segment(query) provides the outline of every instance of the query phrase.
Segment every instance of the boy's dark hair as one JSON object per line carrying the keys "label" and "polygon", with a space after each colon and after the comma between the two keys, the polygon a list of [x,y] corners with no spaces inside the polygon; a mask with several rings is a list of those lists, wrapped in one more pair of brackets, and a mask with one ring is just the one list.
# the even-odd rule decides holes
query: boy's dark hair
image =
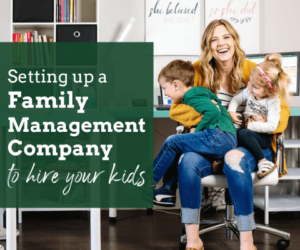
{"label": "boy's dark hair", "polygon": [[190,61],[177,60],[173,60],[175,61],[172,61],[162,69],[160,73],[159,72],[158,80],[160,80],[160,78],[165,78],[167,82],[171,82],[171,83],[176,79],[181,81],[186,87],[193,86],[194,76],[195,75],[194,68]]}

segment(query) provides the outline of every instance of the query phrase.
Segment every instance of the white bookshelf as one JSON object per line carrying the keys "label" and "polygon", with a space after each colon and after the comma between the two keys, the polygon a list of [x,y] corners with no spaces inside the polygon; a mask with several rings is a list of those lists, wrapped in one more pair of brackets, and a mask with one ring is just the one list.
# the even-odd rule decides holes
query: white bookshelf
{"label": "white bookshelf", "polygon": [[[57,25],[97,25],[97,41],[99,41],[99,12],[99,0],[77,0],[77,22],[70,23],[64,22],[56,22],[56,1],[58,0],[53,0],[54,8],[53,18],[53,22],[23,22],[12,22],[13,18],[11,15],[11,41],[13,41],[13,33],[18,33],[23,34],[27,32],[27,31],[31,31],[33,37],[34,31],[37,31],[39,35],[46,35],[49,43],[49,38],[53,38],[56,43],[56,29]],[[22,223],[22,212],[33,211],[89,211],[91,210],[88,208],[19,208],[18,213],[19,223]],[[49,68],[49,66],[16,66],[23,68]],[[11,10],[13,10],[13,0],[11,2]],[[66,66],[65,68],[75,68]],[[55,68],[55,66],[50,66],[51,68]],[[20,161],[20,159],[17,160]]]}

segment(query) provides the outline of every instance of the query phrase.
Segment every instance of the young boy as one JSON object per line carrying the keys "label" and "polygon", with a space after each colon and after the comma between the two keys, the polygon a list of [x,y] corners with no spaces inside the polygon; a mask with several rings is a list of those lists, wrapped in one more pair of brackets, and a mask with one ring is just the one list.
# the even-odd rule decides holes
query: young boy
{"label": "young boy", "polygon": [[[173,162],[179,156],[187,152],[195,152],[211,159],[218,159],[223,158],[228,151],[235,148],[237,144],[236,135],[236,130],[230,117],[226,109],[221,104],[221,100],[209,90],[203,87],[193,87],[194,69],[191,63],[180,60],[174,60],[162,69],[159,75],[158,80],[161,86],[164,90],[164,94],[169,97],[174,104],[183,103],[192,107],[199,113],[203,115],[201,121],[196,127],[194,133],[190,133],[173,135],[167,138],[163,145],[154,162],[154,186],[159,182]],[[154,191],[154,203],[159,205],[164,196],[156,196]],[[212,101],[213,99],[217,102],[218,108]]]}

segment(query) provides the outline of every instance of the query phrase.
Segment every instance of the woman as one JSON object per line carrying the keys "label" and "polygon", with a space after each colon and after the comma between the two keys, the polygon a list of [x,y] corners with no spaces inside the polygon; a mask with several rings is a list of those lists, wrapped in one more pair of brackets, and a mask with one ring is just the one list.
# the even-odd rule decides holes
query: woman
{"label": "woman", "polygon": [[[194,65],[196,75],[195,76],[194,86],[205,86],[218,96],[222,101],[222,105],[227,107],[231,98],[247,85],[251,70],[256,64],[245,59],[245,52],[240,48],[239,41],[239,36],[229,22],[221,19],[212,21],[207,27],[203,35],[201,44],[202,54],[201,58]],[[231,198],[234,205],[237,223],[240,233],[240,250],[252,250],[256,249],[253,243],[252,230],[256,228],[253,216],[253,186],[251,174],[256,168],[257,164],[253,156],[244,148],[239,147],[227,153],[225,157],[224,172],[227,178],[228,186]],[[192,250],[203,250],[203,243],[198,234],[199,228],[201,203],[202,197],[201,178],[212,174],[211,165],[212,161],[196,153],[190,152],[181,156],[178,163],[178,177],[179,189],[182,211],[182,221],[185,225],[187,236],[187,249]],[[173,119],[186,124],[188,118],[191,126],[195,126],[199,120],[199,114],[194,114],[195,117],[191,117],[191,108],[183,104],[172,105],[169,116]],[[164,180],[165,185],[160,189],[154,191],[154,198],[163,193],[166,202],[174,202],[174,190],[176,182],[172,176],[172,172],[169,172]],[[286,103],[281,98],[281,116],[279,125],[277,129],[274,133],[281,133],[285,130],[290,112]],[[264,150],[265,158],[272,161],[273,150],[270,147],[269,149]],[[259,121],[258,117],[254,119]]]}

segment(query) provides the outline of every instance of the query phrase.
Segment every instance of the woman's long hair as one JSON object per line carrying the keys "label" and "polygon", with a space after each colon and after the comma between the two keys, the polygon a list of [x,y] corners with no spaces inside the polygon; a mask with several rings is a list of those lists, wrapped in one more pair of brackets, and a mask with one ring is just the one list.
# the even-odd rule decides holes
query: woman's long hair
{"label": "woman's long hair", "polygon": [[220,25],[224,25],[228,31],[232,36],[234,40],[234,47],[235,51],[233,57],[233,68],[231,74],[231,82],[229,86],[229,90],[234,93],[238,91],[241,86],[241,83],[244,82],[243,73],[243,61],[245,58],[245,53],[240,46],[239,37],[237,32],[229,22],[223,19],[218,20],[214,20],[208,25],[203,34],[201,44],[202,54],[200,58],[200,65],[202,70],[201,74],[208,89],[210,89],[213,93],[218,94],[220,87],[222,79],[221,73],[217,66],[211,50],[211,40],[213,32],[216,27]]}

